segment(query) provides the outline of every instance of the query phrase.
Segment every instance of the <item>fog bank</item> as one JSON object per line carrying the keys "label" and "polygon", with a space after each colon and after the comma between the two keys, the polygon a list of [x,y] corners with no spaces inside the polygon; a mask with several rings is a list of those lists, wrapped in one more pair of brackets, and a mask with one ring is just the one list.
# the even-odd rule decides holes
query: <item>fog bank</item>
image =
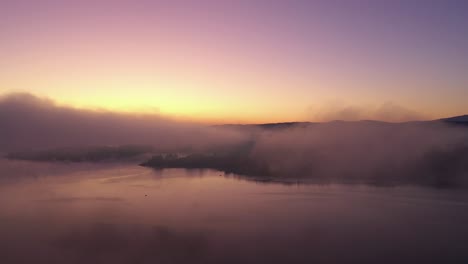
{"label": "fog bank", "polygon": [[242,135],[239,133],[218,128],[213,128],[193,123],[177,121],[164,116],[137,114],[118,113],[105,111],[95,111],[59,106],[49,99],[40,98],[30,94],[18,93],[0,97],[0,152],[19,151],[63,147],[78,147],[98,145],[127,145],[131,144],[140,145],[145,144],[154,145],[161,149],[173,150],[179,148],[202,149],[208,146],[233,144],[243,140]]}
{"label": "fog bank", "polygon": [[357,180],[368,182],[430,182],[436,184],[467,182],[468,170],[468,129],[464,127],[452,126],[439,122],[415,122],[395,124],[369,121],[360,122],[333,122],[270,132],[266,131],[260,134],[251,152],[252,159],[267,165],[271,174],[292,177],[310,177],[322,179]]}
{"label": "fog bank", "polygon": [[[166,168],[208,168],[250,176],[302,179],[325,181],[379,183],[383,184],[418,183],[440,186],[468,186],[468,126],[441,121],[390,123],[374,121],[313,123],[290,123],[266,125],[210,126],[178,121],[162,116],[127,114],[98,111],[82,110],[58,106],[51,101],[26,94],[11,94],[0,99],[0,152],[25,151],[63,147],[75,147],[117,145],[152,145],[156,152],[184,153],[190,156],[171,155],[169,159],[158,155],[144,164],[151,167]],[[141,153],[132,147],[80,151],[90,157],[84,157],[80,152],[64,154],[60,151],[33,153],[31,160],[96,161],[105,160],[109,156],[125,157]],[[20,154],[20,158],[28,160],[29,154]]]}

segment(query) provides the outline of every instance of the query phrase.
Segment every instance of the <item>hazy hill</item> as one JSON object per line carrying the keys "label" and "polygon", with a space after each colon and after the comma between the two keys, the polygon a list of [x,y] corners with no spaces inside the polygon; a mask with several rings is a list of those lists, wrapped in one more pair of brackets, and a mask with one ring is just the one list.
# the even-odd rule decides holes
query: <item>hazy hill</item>
{"label": "hazy hill", "polygon": [[228,124],[218,125],[214,127],[220,127],[236,129],[245,130],[249,129],[272,130],[279,130],[293,128],[303,128],[310,127],[315,125],[332,124],[338,124],[336,123],[345,124],[386,124],[390,125],[407,124],[415,123],[420,124],[428,124],[441,122],[468,125],[468,115],[462,115],[458,116],[427,121],[413,121],[398,123],[394,123],[382,121],[372,120],[347,121],[337,120],[326,122],[285,122],[271,123],[249,124]]}
{"label": "hazy hill", "polygon": [[463,115],[459,116],[453,117],[448,118],[440,119],[444,122],[455,124],[462,125],[467,125],[468,127],[468,115]]}

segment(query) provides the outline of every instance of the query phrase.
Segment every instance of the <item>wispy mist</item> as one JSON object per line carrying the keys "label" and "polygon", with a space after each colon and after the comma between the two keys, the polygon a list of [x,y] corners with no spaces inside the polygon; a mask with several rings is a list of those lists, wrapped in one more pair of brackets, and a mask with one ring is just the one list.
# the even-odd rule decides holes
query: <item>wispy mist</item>
{"label": "wispy mist", "polygon": [[468,130],[463,127],[450,126],[439,122],[415,122],[396,124],[368,121],[361,122],[334,122],[271,132],[265,132],[260,135],[255,146],[252,151],[252,157],[268,165],[272,174],[293,177],[310,177],[314,179],[375,182],[419,182],[448,184],[457,182],[468,175]]}
{"label": "wispy mist", "polygon": [[187,122],[181,122],[164,116],[120,113],[105,111],[93,111],[60,106],[50,100],[37,97],[30,94],[11,94],[0,98],[0,151],[31,150],[47,148],[81,146],[106,145],[145,144],[155,145],[160,149],[172,150],[178,148],[202,149],[207,146],[233,144],[243,139],[240,133],[225,130],[221,128],[214,128]]}
{"label": "wispy mist", "polygon": [[307,111],[309,119],[326,122],[336,120],[352,121],[367,120],[383,120],[389,122],[400,122],[420,120],[428,120],[428,115],[406,107],[394,102],[389,101],[375,106],[365,106],[357,105],[341,102],[330,102],[322,106],[310,106]]}
{"label": "wispy mist", "polygon": [[[151,145],[160,151],[173,152],[183,151],[191,156],[179,159],[175,155],[169,160],[157,156],[145,165],[158,167],[210,168],[252,176],[310,179],[324,181],[352,181],[388,184],[401,183],[421,183],[440,186],[468,184],[468,130],[466,126],[453,125],[441,121],[389,123],[375,121],[314,123],[292,123],[275,126],[209,126],[173,120],[167,117],[84,110],[58,106],[51,101],[26,94],[15,94],[4,97],[0,102],[0,122],[2,126],[0,133],[0,150],[6,151],[45,149],[60,147],[71,147],[137,144]],[[70,160],[67,157],[53,157],[53,160]],[[71,161],[83,159],[75,156]],[[383,109],[395,109],[388,106]]]}

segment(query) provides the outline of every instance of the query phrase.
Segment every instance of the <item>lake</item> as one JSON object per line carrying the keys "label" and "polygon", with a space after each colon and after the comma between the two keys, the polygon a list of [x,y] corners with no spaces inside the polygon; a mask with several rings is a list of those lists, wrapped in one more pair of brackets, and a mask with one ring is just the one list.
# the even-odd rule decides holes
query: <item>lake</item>
{"label": "lake", "polygon": [[464,189],[441,189],[413,186],[384,187],[350,184],[288,184],[252,181],[242,176],[228,175],[212,170],[169,169],[160,171],[128,164],[57,164],[1,160],[0,165],[0,263],[251,263],[468,263],[468,191]]}

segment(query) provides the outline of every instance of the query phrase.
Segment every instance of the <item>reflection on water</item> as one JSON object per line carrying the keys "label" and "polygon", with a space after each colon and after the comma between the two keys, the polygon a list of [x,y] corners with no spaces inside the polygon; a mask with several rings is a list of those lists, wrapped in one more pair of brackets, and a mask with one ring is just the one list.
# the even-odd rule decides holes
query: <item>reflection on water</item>
{"label": "reflection on water", "polygon": [[376,187],[360,185],[287,185],[247,181],[237,177],[225,177],[217,171],[189,171],[178,169],[158,171],[131,165],[86,165],[42,164],[2,161],[0,171],[0,263],[252,263],[468,263],[468,192],[461,190],[444,190],[410,187]]}

